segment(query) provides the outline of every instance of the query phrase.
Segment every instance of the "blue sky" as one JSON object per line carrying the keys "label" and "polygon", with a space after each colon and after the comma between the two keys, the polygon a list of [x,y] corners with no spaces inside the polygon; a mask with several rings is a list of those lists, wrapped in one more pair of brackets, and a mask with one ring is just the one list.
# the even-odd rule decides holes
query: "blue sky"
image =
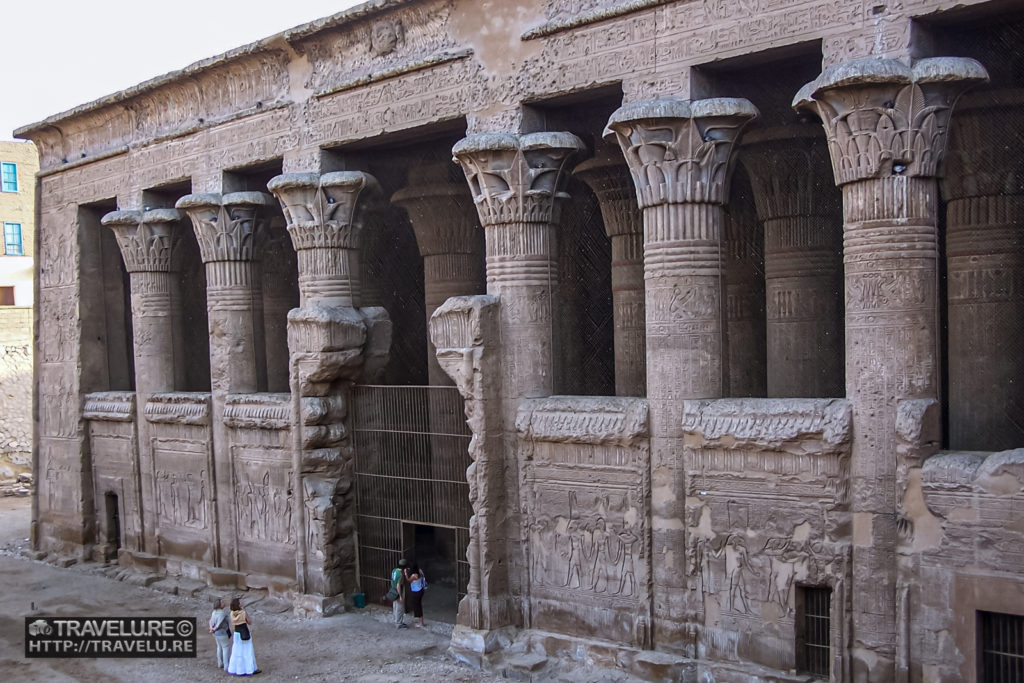
{"label": "blue sky", "polygon": [[0,44],[5,65],[0,72],[0,140],[13,140],[13,130],[203,59],[315,19],[361,4],[362,0],[249,0],[245,2],[228,2],[224,0],[177,0],[161,3],[132,0],[25,0],[5,3],[0,15]]}

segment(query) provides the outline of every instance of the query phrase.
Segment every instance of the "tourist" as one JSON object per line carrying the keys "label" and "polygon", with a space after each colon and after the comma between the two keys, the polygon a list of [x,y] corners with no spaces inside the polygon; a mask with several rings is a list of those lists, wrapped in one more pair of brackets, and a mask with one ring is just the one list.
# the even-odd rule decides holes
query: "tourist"
{"label": "tourist", "polygon": [[230,605],[230,617],[231,627],[234,632],[230,659],[227,672],[236,675],[251,675],[260,673],[255,661],[253,644],[249,627],[251,626],[251,618],[241,606],[239,598],[232,598]]}
{"label": "tourist", "polygon": [[422,602],[423,594],[427,586],[425,575],[415,563],[405,569],[404,574],[405,580],[408,585],[405,600],[405,608],[406,612],[411,611],[416,620],[415,626],[422,628],[424,625]]}
{"label": "tourist", "polygon": [[385,598],[391,600],[393,612],[396,628],[409,628],[404,622],[406,582],[404,575],[404,571],[408,564],[407,560],[400,559],[397,566],[392,570],[391,577],[391,583]]}
{"label": "tourist", "polygon": [[227,669],[229,662],[229,653],[231,634],[229,626],[230,618],[221,598],[213,598],[213,610],[209,620],[209,632],[215,637],[217,662],[218,668]]}

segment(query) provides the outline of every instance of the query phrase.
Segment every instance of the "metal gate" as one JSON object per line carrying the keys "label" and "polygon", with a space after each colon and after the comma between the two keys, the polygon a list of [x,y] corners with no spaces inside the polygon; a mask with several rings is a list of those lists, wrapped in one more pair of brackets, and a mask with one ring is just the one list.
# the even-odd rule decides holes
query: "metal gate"
{"label": "metal gate", "polygon": [[453,556],[456,590],[460,601],[468,585],[469,567],[465,558],[471,509],[465,471],[470,463],[468,448],[471,437],[465,418],[463,401],[455,387],[356,385],[353,396],[353,440],[355,451],[355,477],[360,581],[362,590],[372,599],[386,592],[391,570],[408,551],[410,525],[424,525],[452,530],[454,534]]}

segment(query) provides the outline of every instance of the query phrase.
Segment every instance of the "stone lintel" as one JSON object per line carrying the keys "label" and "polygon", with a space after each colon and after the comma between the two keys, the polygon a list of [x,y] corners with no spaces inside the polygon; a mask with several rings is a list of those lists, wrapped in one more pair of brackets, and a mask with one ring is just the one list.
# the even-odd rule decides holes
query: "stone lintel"
{"label": "stone lintel", "polygon": [[922,466],[922,485],[926,492],[967,492],[987,493],[999,496],[1024,495],[1024,448],[997,452],[964,451],[958,452],[940,452],[927,459]]}
{"label": "stone lintel", "polygon": [[743,398],[739,399],[696,400],[683,401],[682,429],[688,446],[697,448],[771,450],[775,451],[817,454],[848,450],[852,434],[852,410],[849,402],[844,399],[777,399]]}
{"label": "stone lintel", "polygon": [[648,402],[643,398],[605,397],[556,396],[542,399],[527,399],[520,402],[516,424],[520,438],[529,441],[546,441],[560,443],[578,443],[596,445],[611,445],[631,446],[648,438]]}

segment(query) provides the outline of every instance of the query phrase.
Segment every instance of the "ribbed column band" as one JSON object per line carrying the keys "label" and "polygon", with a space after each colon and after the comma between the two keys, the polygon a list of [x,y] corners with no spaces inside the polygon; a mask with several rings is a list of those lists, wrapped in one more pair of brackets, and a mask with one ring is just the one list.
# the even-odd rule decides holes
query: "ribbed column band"
{"label": "ribbed column band", "polygon": [[360,305],[361,286],[358,251],[353,249],[332,248],[303,249],[297,252],[300,298],[302,307],[317,305],[356,307]]}
{"label": "ribbed column band", "polygon": [[163,317],[172,316],[172,304],[171,287],[172,283],[171,274],[166,272],[133,272],[129,274],[132,300],[132,317]]}

